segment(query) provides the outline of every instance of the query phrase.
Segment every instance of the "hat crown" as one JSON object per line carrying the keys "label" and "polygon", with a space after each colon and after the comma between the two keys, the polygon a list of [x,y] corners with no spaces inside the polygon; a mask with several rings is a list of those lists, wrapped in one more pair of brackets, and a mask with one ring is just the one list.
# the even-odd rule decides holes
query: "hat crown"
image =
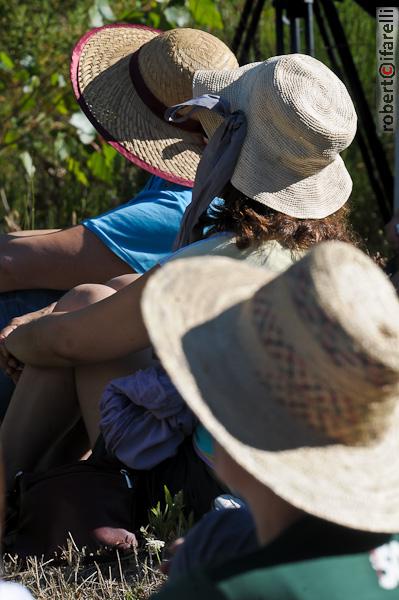
{"label": "hat crown", "polygon": [[355,109],[345,86],[335,74],[318,60],[306,55],[294,54],[274,58],[258,65],[243,76],[254,80],[249,84],[239,102],[249,121],[254,123],[253,130],[257,129],[260,153],[267,160],[284,161],[284,167],[304,175],[315,173],[335,159],[336,155],[349,146],[355,134],[357,121]]}
{"label": "hat crown", "polygon": [[217,441],[242,468],[284,500],[307,513],[351,528],[377,532],[398,532],[399,526],[397,457],[399,450],[399,302],[394,289],[385,276],[370,259],[352,246],[341,242],[327,242],[317,246],[299,263],[278,275],[237,260],[214,256],[179,259],[164,266],[146,286],[143,303],[143,315],[157,354],[188,405]]}
{"label": "hat crown", "polygon": [[152,39],[140,48],[139,65],[141,74],[147,86],[154,95],[167,106],[187,100],[192,96],[192,84],[195,71],[203,69],[234,69],[238,67],[236,57],[223,42],[209,33],[188,28],[181,28],[168,31]]}
{"label": "hat crown", "polygon": [[[337,211],[348,200],[352,187],[352,182],[339,153],[350,144],[355,134],[357,118],[353,104],[343,83],[321,62],[311,57],[299,54],[292,54],[274,57],[264,62],[251,64],[229,71],[198,71],[195,75],[193,85],[196,96],[207,93],[218,94],[229,102],[233,111],[240,110],[244,112],[247,120],[247,133],[231,179],[232,185],[245,195],[278,211],[297,218],[323,218]],[[220,123],[220,117],[203,111],[198,113],[204,129],[211,137]]]}
{"label": "hat crown", "polygon": [[276,279],[258,291],[243,309],[243,323],[249,324],[254,352],[261,352],[265,359],[257,372],[269,396],[294,419],[331,441],[349,445],[362,445],[374,442],[384,435],[397,400],[399,385],[399,305],[394,289],[380,269],[358,250],[339,242],[328,242],[321,245],[302,260],[289,269],[285,275]]}
{"label": "hat crown", "polygon": [[198,124],[192,123],[177,125],[164,121],[165,107],[187,100],[192,97],[192,79],[196,68],[237,68],[238,64],[234,56],[225,44],[210,34],[189,29],[173,30],[166,33],[141,25],[116,23],[90,30],[78,42],[73,51],[71,66],[71,76],[74,92],[83,110],[104,138],[126,158],[149,172],[173,182],[192,187],[196,171],[203,149],[203,141]]}

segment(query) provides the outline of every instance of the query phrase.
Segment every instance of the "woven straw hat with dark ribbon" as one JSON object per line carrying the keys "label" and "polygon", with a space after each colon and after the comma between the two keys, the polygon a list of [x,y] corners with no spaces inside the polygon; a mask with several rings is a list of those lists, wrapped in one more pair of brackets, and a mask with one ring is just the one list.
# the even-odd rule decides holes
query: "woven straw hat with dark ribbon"
{"label": "woven straw hat with dark ribbon", "polygon": [[146,325],[158,356],[184,399],[215,438],[242,467],[284,499],[308,513],[349,527],[378,532],[399,532],[399,468],[399,304],[394,288],[380,269],[362,252],[343,242],[326,242],[318,246],[284,273],[274,278],[264,270],[225,258],[207,257],[177,260],[165,265],[149,282],[144,292],[143,312]]}
{"label": "woven straw hat with dark ribbon", "polygon": [[[247,122],[247,133],[231,179],[232,184],[245,195],[278,211],[297,218],[323,218],[337,211],[349,198],[352,188],[351,178],[339,154],[351,143],[356,132],[357,120],[353,104],[345,86],[331,70],[319,61],[307,55],[292,54],[274,57],[262,63],[256,63],[228,71],[198,71],[195,75],[193,84],[194,98],[206,94],[216,94],[228,101],[232,112],[240,110],[245,114]],[[221,123],[220,117],[211,111],[200,111],[199,117],[206,132],[210,138]]]}
{"label": "woven straw hat with dark ribbon", "polygon": [[114,24],[91,30],[78,42],[73,51],[71,67],[71,77],[74,91],[81,107],[92,123],[105,139],[129,160],[150,172],[166,179],[183,185],[192,186],[203,147],[202,129],[198,121],[192,120],[188,123],[176,125],[164,122],[164,112],[168,106],[187,100],[192,96],[192,78],[197,69],[229,69],[238,67],[236,59],[224,43],[208,33],[192,29],[176,29],[163,33],[144,26],[121,24]]}

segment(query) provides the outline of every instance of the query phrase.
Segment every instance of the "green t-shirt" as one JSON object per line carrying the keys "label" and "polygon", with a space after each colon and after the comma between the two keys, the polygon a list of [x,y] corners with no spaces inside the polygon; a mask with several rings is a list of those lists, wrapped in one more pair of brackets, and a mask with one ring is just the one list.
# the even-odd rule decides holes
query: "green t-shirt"
{"label": "green t-shirt", "polygon": [[272,543],[254,552],[227,562],[220,566],[195,571],[166,587],[156,596],[156,600],[388,600],[399,599],[399,535],[373,534],[348,529],[311,517],[306,517],[291,527]]}

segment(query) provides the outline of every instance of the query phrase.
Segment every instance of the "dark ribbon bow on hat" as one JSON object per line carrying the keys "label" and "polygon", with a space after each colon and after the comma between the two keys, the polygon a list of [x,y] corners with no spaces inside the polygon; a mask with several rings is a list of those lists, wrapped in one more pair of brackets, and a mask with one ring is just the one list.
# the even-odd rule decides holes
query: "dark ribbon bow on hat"
{"label": "dark ribbon bow on hat", "polygon": [[[180,230],[175,243],[175,250],[196,240],[196,227],[199,223],[201,217],[207,210],[213,199],[219,195],[232,176],[246,135],[247,127],[245,114],[239,110],[232,113],[228,101],[220,96],[206,94],[171,107],[164,113],[167,121],[178,123],[187,119],[195,112],[201,109],[208,109],[224,118],[223,122],[217,129],[205,148],[197,169],[192,199],[184,214]],[[177,116],[180,110],[189,106],[194,107],[183,116]]]}

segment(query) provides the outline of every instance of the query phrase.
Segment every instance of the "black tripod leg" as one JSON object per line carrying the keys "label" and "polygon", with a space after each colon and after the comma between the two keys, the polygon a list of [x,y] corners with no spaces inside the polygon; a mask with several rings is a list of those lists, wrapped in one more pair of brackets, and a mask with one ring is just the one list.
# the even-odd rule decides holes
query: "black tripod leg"
{"label": "black tripod leg", "polygon": [[275,0],[275,12],[276,34],[276,51],[277,55],[281,55],[285,53],[284,35],[283,22],[283,9],[281,0]]}
{"label": "black tripod leg", "polygon": [[259,23],[260,17],[265,4],[265,0],[258,0],[258,1],[253,10],[251,21],[247,30],[245,38],[242,47],[242,49],[238,57],[238,61],[240,65],[246,63],[248,56],[248,52],[257,28]]}
{"label": "black tripod leg", "polygon": [[312,56],[316,55],[315,54],[314,35],[313,10],[313,0],[305,0],[306,8],[305,6],[306,11],[305,18],[305,35],[306,53]]}
{"label": "black tripod leg", "polygon": [[301,52],[300,24],[300,19],[291,14],[290,19],[290,31],[291,53],[297,53]]}
{"label": "black tripod leg", "polygon": [[[355,138],[358,144],[367,172],[370,183],[375,195],[383,219],[386,221],[390,219],[390,208],[385,199],[385,194],[380,182],[375,173],[376,169],[373,163],[364,134],[362,132],[363,127],[361,123]],[[332,67],[335,73],[342,79],[344,79],[335,54],[337,51],[327,29],[319,4],[315,3],[314,9],[316,21],[322,38]]]}
{"label": "black tripod leg", "polygon": [[242,14],[238,25],[234,37],[233,41],[231,45],[231,48],[234,54],[237,54],[239,48],[241,44],[244,33],[247,26],[248,19],[250,15],[253,2],[253,0],[246,0]]}
{"label": "black tripod leg", "polygon": [[336,8],[332,0],[320,0],[324,10],[334,41],[336,47],[340,57],[347,84],[352,94],[357,110],[359,118],[361,124],[377,169],[386,204],[389,208],[390,213],[392,212],[393,200],[393,177],[381,142],[377,134],[373,117],[367,102],[361,82],[358,75],[348,43],[345,32],[343,28]]}

